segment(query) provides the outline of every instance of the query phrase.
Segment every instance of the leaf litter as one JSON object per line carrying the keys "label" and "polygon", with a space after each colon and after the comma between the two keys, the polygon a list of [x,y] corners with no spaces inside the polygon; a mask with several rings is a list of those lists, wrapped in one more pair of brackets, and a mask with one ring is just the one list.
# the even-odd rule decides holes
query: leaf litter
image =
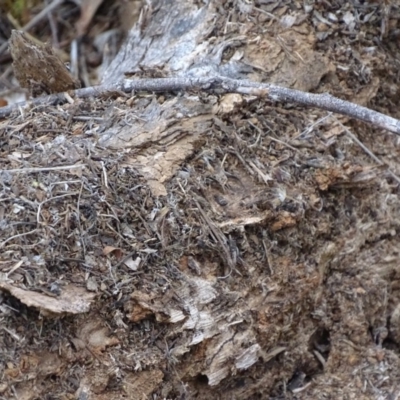
{"label": "leaf litter", "polygon": [[[1,396],[28,399],[45,398],[46,392],[57,398],[140,399],[151,395],[155,398],[314,398],[381,399],[399,394],[399,331],[398,250],[399,212],[398,183],[388,169],[399,176],[397,137],[325,112],[235,95],[216,96],[192,94],[184,99],[185,110],[173,94],[155,95],[137,94],[130,98],[75,100],[73,104],[24,110],[0,123],[1,168],[0,292]],[[378,5],[363,9],[344,1],[338,10],[322,2],[306,13],[302,7],[264,3],[256,21],[249,18],[246,23],[249,46],[243,46],[246,59],[277,81],[305,90],[330,91],[339,96],[369,104],[396,117],[396,98],[388,96],[396,78],[383,79],[383,70],[397,74],[396,60],[382,50],[366,51],[372,46],[367,35],[388,36],[388,26],[394,23]],[[348,128],[383,162],[378,164],[346,133]],[[243,5],[236,10],[239,21],[255,11]],[[259,23],[275,27],[277,34],[256,31]],[[363,36],[349,46],[350,37]],[[177,123],[175,110],[180,109],[181,120]],[[260,47],[272,57],[260,56]]]}

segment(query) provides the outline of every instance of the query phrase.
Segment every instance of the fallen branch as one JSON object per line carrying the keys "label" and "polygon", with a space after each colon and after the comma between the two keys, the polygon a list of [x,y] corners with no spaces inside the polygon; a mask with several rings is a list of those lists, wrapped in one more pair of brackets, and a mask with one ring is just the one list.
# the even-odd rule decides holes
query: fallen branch
{"label": "fallen branch", "polygon": [[63,170],[80,168],[85,166],[85,164],[77,164],[75,165],[58,166],[50,167],[40,167],[24,168],[18,169],[0,170],[0,174],[1,172],[14,173],[32,173],[43,172],[56,171]]}
{"label": "fallen branch", "polygon": [[157,92],[201,90],[219,93],[237,93],[254,95],[260,97],[267,97],[273,101],[289,102],[309,107],[313,107],[348,116],[387,130],[396,134],[400,135],[400,121],[391,117],[367,108],[332,96],[328,94],[315,94],[264,83],[260,83],[247,80],[236,80],[221,76],[199,78],[185,77],[150,79],[127,79],[117,83],[97,86],[70,91],[67,95],[63,93],[37,98],[30,101],[0,108],[0,118],[4,118],[16,110],[23,107],[61,104],[67,102],[69,96],[81,98],[104,96],[121,91],[125,93],[140,92]]}

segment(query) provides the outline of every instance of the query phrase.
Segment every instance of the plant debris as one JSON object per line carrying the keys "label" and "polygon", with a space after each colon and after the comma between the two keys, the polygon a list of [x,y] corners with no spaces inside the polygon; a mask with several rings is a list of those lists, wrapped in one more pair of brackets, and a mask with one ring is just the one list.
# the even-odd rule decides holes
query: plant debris
{"label": "plant debris", "polygon": [[13,60],[14,73],[21,86],[21,87],[29,89],[32,96],[36,97],[44,93],[46,94],[59,93],[80,87],[80,82],[73,78],[66,66],[57,56],[50,45],[40,45],[30,40],[26,34],[21,31],[13,30],[10,39],[10,50]]}
{"label": "plant debris", "polygon": [[[76,98],[68,104],[28,106],[0,121],[0,323],[0,396],[7,398],[119,399],[254,398],[285,399],[396,399],[400,392],[399,196],[400,152],[398,136],[342,116],[246,94],[206,93],[194,90],[187,93],[132,93],[110,97]],[[159,2],[158,7],[146,8],[121,51],[132,75],[145,71],[179,72],[195,65],[198,72],[197,54],[214,55],[215,67],[230,74],[248,74],[251,78],[332,95],[362,104],[399,119],[398,66],[393,51],[399,8],[389,3],[327,2],[213,2],[197,5],[185,1]],[[114,62],[105,76],[117,74],[119,62]],[[189,38],[195,47],[183,46],[183,37]],[[130,40],[138,40],[144,47],[132,47]],[[126,57],[129,48],[136,48],[133,58]],[[164,42],[169,33],[179,38]],[[227,40],[246,35],[246,41]]]}

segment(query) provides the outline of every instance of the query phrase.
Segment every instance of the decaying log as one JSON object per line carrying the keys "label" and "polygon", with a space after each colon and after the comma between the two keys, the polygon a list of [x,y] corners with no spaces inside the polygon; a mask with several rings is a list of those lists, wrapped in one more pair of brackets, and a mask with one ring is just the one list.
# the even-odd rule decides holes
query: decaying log
{"label": "decaying log", "polygon": [[[320,363],[325,369],[331,344],[321,339],[342,310],[336,305],[332,318],[327,303],[336,291],[328,292],[323,284],[331,266],[339,271],[344,258],[348,256],[352,266],[369,264],[358,254],[371,244],[399,229],[397,220],[386,232],[389,216],[362,225],[363,237],[350,230],[333,234],[329,231],[333,213],[326,216],[322,223],[308,226],[304,221],[308,216],[324,212],[321,191],[372,184],[384,168],[346,165],[342,167],[322,145],[306,160],[301,159],[289,133],[284,141],[278,137],[262,137],[272,149],[264,165],[257,152],[258,138],[251,144],[237,134],[241,122],[233,118],[239,110],[260,99],[294,103],[340,113],[400,134],[400,121],[325,94],[309,94],[331,67],[322,55],[314,55],[322,67],[312,81],[288,89],[275,82],[266,83],[261,71],[242,60],[235,48],[246,42],[246,37],[216,37],[211,34],[218,21],[218,1],[160,0],[149,2],[116,58],[106,69],[100,86],[35,99],[28,103],[38,107],[87,98],[130,93],[131,97],[121,96],[123,107],[110,102],[105,115],[87,152],[100,148],[114,151],[122,157],[111,167],[129,177],[135,174],[142,177],[151,191],[140,199],[139,213],[127,214],[121,204],[98,216],[143,224],[146,233],[138,236],[129,226],[116,232],[134,249],[130,256],[141,251],[140,255],[165,254],[185,235],[173,263],[158,257],[157,263],[165,263],[165,275],[154,276],[143,287],[139,284],[122,292],[113,281],[122,306],[113,314],[120,331],[130,335],[127,323],[139,324],[150,318],[155,327],[138,333],[139,340],[129,350],[117,338],[110,341],[120,344],[120,359],[137,362],[124,379],[142,387],[154,375],[154,385],[140,390],[137,399],[150,394],[164,380],[182,386],[182,399],[186,383],[203,384],[204,393],[213,390],[225,398],[247,398],[283,386],[310,364],[317,380]],[[345,288],[341,294],[356,311],[362,309],[370,287],[376,288],[374,278]],[[96,200],[106,203],[110,194],[104,159],[87,156],[89,166],[95,172],[97,162],[102,165],[101,183],[96,181],[90,188],[105,190]],[[214,249],[210,260],[200,249],[195,255],[185,253],[185,247],[193,238],[186,231],[198,230],[198,247]],[[221,149],[207,149],[208,133],[216,126],[212,135],[234,139]],[[385,305],[383,300],[370,307],[375,325],[379,326]],[[332,353],[342,354],[341,349],[346,343],[337,339],[338,331],[332,330]],[[349,329],[365,348],[362,324],[352,326],[348,317]],[[78,392],[86,394],[93,390],[91,379],[81,380]],[[288,227],[288,232],[269,244],[267,237]],[[299,237],[303,237],[312,254],[300,253]],[[127,260],[123,259],[104,270],[111,275]],[[194,222],[186,225],[180,218],[189,209]],[[16,108],[0,108],[0,118],[7,115]],[[139,256],[129,264],[134,271],[142,261]],[[149,346],[137,357],[139,342]],[[304,375],[300,382],[289,387],[303,390]],[[317,171],[312,177],[307,169],[313,162]],[[331,355],[331,365],[346,363]],[[258,131],[251,117],[244,122]],[[301,60],[307,67],[316,60]],[[313,178],[320,185],[316,188],[309,183]],[[204,161],[200,166],[192,167],[197,159]],[[300,224],[303,230],[297,237],[295,231]],[[130,186],[133,201],[139,198]],[[224,55],[228,47],[233,51],[229,57]],[[175,193],[169,191],[173,177]],[[160,247],[152,250],[153,239]],[[364,361],[348,357],[355,364]],[[253,367],[254,376],[245,375]],[[392,193],[389,201],[397,206]],[[166,92],[162,99],[154,94]],[[291,113],[284,109],[279,117]],[[320,151],[325,157],[313,157]],[[379,238],[374,237],[374,230],[379,231]]]}
{"label": "decaying log", "polygon": [[[82,89],[74,92],[75,97],[82,98],[104,95],[122,90],[126,93],[138,91],[160,92],[197,90],[214,91],[221,93],[234,93],[249,94],[261,97],[267,96],[270,100],[294,103],[299,105],[319,108],[363,121],[400,135],[400,121],[394,118],[350,102],[339,99],[328,94],[314,94],[266,83],[260,83],[242,79],[249,70],[249,66],[232,59],[227,62],[222,61],[223,52],[229,47],[240,45],[247,38],[239,37],[217,43],[207,41],[215,12],[212,1],[200,8],[187,2],[162,1],[153,7],[145,7],[139,22],[131,31],[122,48],[105,72],[100,86]],[[19,74],[19,79],[24,87],[38,87],[48,93],[53,93],[78,87],[78,83],[70,76],[64,66],[55,64],[57,68],[51,76],[59,75],[60,80],[49,83],[47,81],[38,83],[39,77],[19,73],[21,68],[15,69]],[[17,46],[17,38],[21,41],[24,37],[22,33],[14,32],[12,50],[16,66],[28,57],[19,50],[22,46]],[[61,94],[38,99],[30,104],[36,105],[57,104],[67,101],[69,97]],[[23,103],[0,109],[0,118],[7,116],[14,110],[27,104]],[[145,76],[155,72],[170,78],[160,79],[139,79],[143,72]],[[32,52],[28,60],[37,59],[40,64],[40,58],[32,57],[38,52]],[[123,79],[137,74],[137,79]],[[32,66],[25,71],[34,71]],[[36,70],[43,70],[41,65]]]}

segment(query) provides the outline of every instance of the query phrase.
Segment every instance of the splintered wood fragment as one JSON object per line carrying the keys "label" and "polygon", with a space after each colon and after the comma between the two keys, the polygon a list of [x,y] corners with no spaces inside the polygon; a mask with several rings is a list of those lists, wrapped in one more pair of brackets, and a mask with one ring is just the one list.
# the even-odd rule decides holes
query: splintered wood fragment
{"label": "splintered wood fragment", "polygon": [[21,86],[29,90],[34,98],[42,94],[51,94],[63,92],[76,89],[80,87],[80,82],[73,77],[65,65],[55,53],[53,49],[50,45],[43,45],[34,43],[25,33],[21,31],[13,30],[11,36],[9,43],[10,51],[13,61],[14,73]]}

